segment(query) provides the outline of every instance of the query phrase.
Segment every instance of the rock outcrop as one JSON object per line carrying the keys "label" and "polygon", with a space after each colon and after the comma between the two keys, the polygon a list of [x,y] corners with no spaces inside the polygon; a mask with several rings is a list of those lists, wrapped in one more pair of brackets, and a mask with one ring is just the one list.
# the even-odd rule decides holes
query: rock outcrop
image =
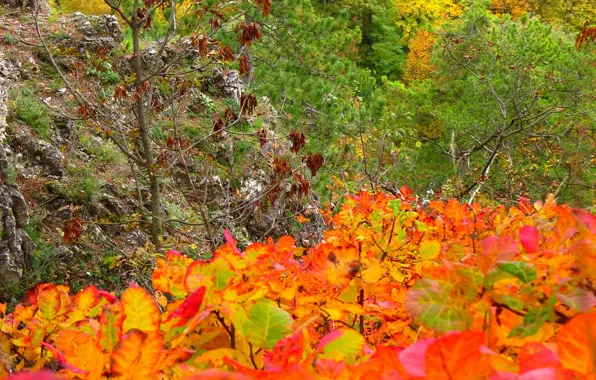
{"label": "rock outcrop", "polygon": [[100,48],[105,50],[105,52],[118,48],[123,40],[123,35],[120,26],[116,17],[112,15],[103,15],[99,16],[89,15],[85,15],[79,12],[75,12],[71,17],[72,23],[74,27],[73,37],[62,42],[62,46],[76,47],[81,52],[97,52]]}
{"label": "rock outcrop", "polygon": [[1,50],[0,53],[0,141],[4,140],[7,125],[8,107],[7,103],[9,90],[14,81],[18,79],[19,69],[11,63]]}
{"label": "rock outcrop", "polygon": [[11,137],[13,146],[16,152],[21,155],[23,159],[27,161],[28,165],[21,170],[21,174],[25,177],[32,176],[38,176],[40,171],[35,169],[38,167],[43,167],[42,173],[51,177],[58,178],[64,176],[65,172],[64,163],[64,157],[60,150],[50,143],[36,137],[30,133],[24,128],[19,128]]}
{"label": "rock outcrop", "polygon": [[239,104],[242,93],[243,85],[242,79],[238,71],[234,70],[220,69],[219,68],[215,70],[213,80],[213,84],[219,91],[221,96],[235,99]]}
{"label": "rock outcrop", "polygon": [[41,13],[50,13],[50,7],[47,0],[0,0],[0,4],[5,4],[14,7],[18,7],[22,9],[29,7],[38,7]]}
{"label": "rock outcrop", "polygon": [[6,177],[6,173],[8,169],[8,163],[5,150],[2,144],[0,144],[0,171],[4,180],[0,184],[0,299],[6,299],[5,291],[7,287],[15,283],[22,277],[28,257],[35,250],[35,244],[27,234],[25,230],[29,222],[29,218],[27,206],[24,198],[16,185],[7,183]]}

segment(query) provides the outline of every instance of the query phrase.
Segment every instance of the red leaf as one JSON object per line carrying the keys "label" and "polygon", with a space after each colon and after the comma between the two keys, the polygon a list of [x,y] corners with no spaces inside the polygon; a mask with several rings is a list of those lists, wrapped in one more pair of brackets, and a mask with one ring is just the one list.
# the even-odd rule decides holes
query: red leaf
{"label": "red leaf", "polygon": [[539,234],[537,229],[531,226],[523,226],[519,232],[519,238],[525,251],[529,253],[536,253],[539,249]]}
{"label": "red leaf", "polygon": [[404,368],[409,375],[413,377],[425,377],[425,353],[428,347],[436,341],[435,337],[427,339],[420,340],[405,349],[399,353],[399,359],[403,364]]}
{"label": "red leaf", "polygon": [[272,351],[266,353],[264,358],[265,370],[268,371],[278,371],[280,372],[292,366],[300,363],[304,350],[304,336],[301,329],[297,333],[291,336],[277,342]]}
{"label": "red leaf", "polygon": [[593,233],[596,233],[596,215],[592,214],[586,210],[582,209],[575,208],[571,210],[573,214],[583,226],[584,226]]}
{"label": "red leaf", "polygon": [[99,293],[99,295],[106,299],[108,302],[112,303],[118,300],[118,298],[106,291],[100,290]]}
{"label": "red leaf", "polygon": [[519,353],[520,373],[528,372],[537,369],[549,367],[555,367],[559,365],[559,360],[555,354],[545,346],[543,344],[536,342],[530,342],[523,346]]}
{"label": "red leaf", "polygon": [[186,325],[189,319],[195,316],[198,312],[201,306],[206,290],[205,286],[201,286],[201,287],[188,296],[178,308],[170,314],[166,321],[167,322],[174,320],[173,325],[177,327]]}
{"label": "red leaf", "polygon": [[236,253],[241,254],[241,253],[237,247],[237,242],[233,237],[228,229],[226,228],[224,231],[224,237],[226,241],[232,248]]}
{"label": "red leaf", "polygon": [[336,379],[341,377],[342,373],[344,373],[346,367],[346,363],[328,359],[318,359],[316,362],[316,367],[318,375],[328,378]]}

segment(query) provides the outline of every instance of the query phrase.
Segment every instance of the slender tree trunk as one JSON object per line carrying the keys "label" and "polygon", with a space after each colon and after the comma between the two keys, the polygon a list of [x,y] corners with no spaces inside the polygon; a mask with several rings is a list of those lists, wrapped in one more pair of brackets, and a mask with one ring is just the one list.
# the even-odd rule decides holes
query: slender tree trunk
{"label": "slender tree trunk", "polygon": [[157,248],[160,244],[161,230],[161,207],[160,178],[154,173],[150,173],[150,188],[152,199],[151,208],[152,218],[152,222],[151,224],[152,228],[151,233],[152,241]]}
{"label": "slender tree trunk", "polygon": [[142,55],[140,44],[140,30],[142,27],[135,16],[139,6],[138,0],[135,0],[133,7],[133,14],[131,27],[132,31],[134,55],[133,63],[133,67],[135,74],[135,83],[138,96],[135,105],[140,131],[144,159],[150,183],[151,203],[151,236],[153,244],[158,248],[160,244],[161,230],[161,207],[160,180],[154,160],[151,140],[149,135],[150,121],[148,113],[151,107],[151,96],[152,92],[149,84],[145,84],[141,61]]}

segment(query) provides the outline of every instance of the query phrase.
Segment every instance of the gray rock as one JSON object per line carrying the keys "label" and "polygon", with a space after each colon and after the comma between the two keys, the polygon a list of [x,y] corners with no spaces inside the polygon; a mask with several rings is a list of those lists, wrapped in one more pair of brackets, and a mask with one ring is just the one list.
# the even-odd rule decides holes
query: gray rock
{"label": "gray rock", "polygon": [[60,177],[64,176],[65,172],[64,163],[64,157],[60,150],[48,142],[40,139],[30,133],[23,128],[19,128],[12,138],[13,146],[22,153],[25,159],[35,165],[42,166],[44,169],[44,173],[50,174],[48,176]]}
{"label": "gray rock", "polygon": [[[123,40],[123,34],[117,19],[114,15],[103,15],[99,16],[91,15],[85,15],[79,12],[75,12],[71,17],[72,26],[74,27],[74,36],[61,42],[62,46],[76,47],[82,52],[86,51],[95,53],[100,48],[110,51],[118,48]],[[66,65],[71,65],[67,61]]]}
{"label": "gray rock", "polygon": [[53,123],[56,130],[55,141],[60,145],[68,146],[71,142],[73,135],[75,131],[75,127],[74,122],[70,119],[66,117],[59,115],[55,115],[53,118]]}
{"label": "gray rock", "polygon": [[11,198],[12,208],[13,214],[15,219],[16,227],[23,229],[27,227],[29,222],[29,216],[27,207],[26,202],[23,196],[16,186],[17,185],[6,185],[6,191],[10,194]]}
{"label": "gray rock", "polygon": [[22,9],[29,7],[38,7],[41,13],[49,14],[51,10],[47,0],[0,0],[0,4],[5,4],[14,7],[19,7]]}
{"label": "gray rock", "polygon": [[55,258],[61,260],[59,261],[67,262],[73,259],[74,257],[74,253],[68,248],[64,246],[59,246],[61,247],[57,247],[54,251],[54,256]]}
{"label": "gray rock", "polygon": [[105,193],[101,195],[100,202],[107,211],[118,216],[126,215],[127,211],[122,205],[118,198],[109,194]]}
{"label": "gray rock", "polygon": [[242,94],[243,84],[240,74],[237,70],[218,69],[219,68],[215,70],[213,80],[213,85],[220,91],[222,96],[232,98],[237,102],[240,103],[240,98]]}
{"label": "gray rock", "polygon": [[89,233],[93,242],[94,243],[104,247],[112,246],[110,240],[104,233],[100,227],[96,225],[88,225],[86,228],[86,232]]}
{"label": "gray rock", "polygon": [[128,245],[135,248],[138,247],[142,247],[146,245],[149,241],[149,236],[145,233],[139,230],[131,230],[123,236],[122,240]]}
{"label": "gray rock", "polygon": [[[5,298],[3,293],[7,287],[16,282],[22,277],[28,257],[35,249],[35,244],[23,229],[27,227],[29,218],[26,204],[22,195],[19,191],[16,185],[10,185],[0,184],[0,297]],[[3,153],[4,148],[0,144],[0,150]]]}
{"label": "gray rock", "polygon": [[7,103],[9,90],[14,81],[18,79],[19,73],[18,68],[11,63],[1,50],[0,52],[0,143],[5,137],[5,132],[7,125],[6,119],[8,114],[8,107]]}

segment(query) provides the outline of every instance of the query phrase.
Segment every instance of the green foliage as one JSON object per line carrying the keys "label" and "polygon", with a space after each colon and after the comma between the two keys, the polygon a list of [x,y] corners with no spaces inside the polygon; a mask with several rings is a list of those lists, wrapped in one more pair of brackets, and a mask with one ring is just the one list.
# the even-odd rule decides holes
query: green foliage
{"label": "green foliage", "polygon": [[120,80],[120,75],[114,71],[110,63],[106,61],[101,61],[100,63],[94,66],[89,67],[86,74],[89,76],[94,76],[99,78],[100,82],[105,85],[114,84],[118,83]]}
{"label": "green foliage", "polygon": [[[540,198],[560,187],[558,196],[579,205],[589,204],[591,196],[582,191],[583,186],[594,174],[592,169],[577,171],[576,167],[586,165],[594,151],[589,142],[593,138],[594,128],[588,126],[595,115],[587,99],[593,94],[595,74],[591,56],[574,48],[573,36],[554,29],[534,19],[512,20],[508,17],[496,18],[488,14],[483,7],[475,3],[442,41],[432,60],[436,67],[436,78],[408,88],[392,85],[392,94],[398,99],[391,104],[396,113],[407,114],[412,118],[407,123],[424,143],[425,148],[436,151],[434,159],[419,160],[416,166],[418,172],[436,172],[438,167],[444,167],[455,176],[455,196],[461,191],[470,192],[474,183],[483,184],[490,197],[505,201],[514,201],[517,196],[523,195]],[[495,147],[498,154],[491,158]],[[572,187],[573,182],[580,186]]]}
{"label": "green foliage", "polygon": [[376,7],[372,17],[370,32],[370,50],[364,59],[365,65],[375,72],[379,76],[385,76],[390,79],[396,79],[402,76],[406,57],[406,53],[401,43],[403,35],[395,25],[395,20],[397,16],[396,11],[393,7],[389,8],[380,7]]}
{"label": "green foliage", "polygon": [[93,168],[84,168],[70,166],[69,169],[70,178],[68,182],[59,185],[61,190],[67,198],[77,202],[88,203],[95,201],[101,192],[102,183],[97,176],[97,174]]}
{"label": "green foliage", "polygon": [[112,141],[103,141],[85,134],[80,135],[80,141],[85,151],[91,155],[96,163],[107,164],[122,164],[126,163],[126,159],[123,153],[116,147]]}
{"label": "green foliage", "polygon": [[15,45],[19,42],[18,41],[13,35],[9,34],[5,34],[3,40],[4,38],[4,42],[9,45]]}
{"label": "green foliage", "polygon": [[12,91],[12,96],[14,100],[14,113],[17,119],[21,120],[35,130],[38,135],[43,138],[48,138],[51,136],[52,132],[51,128],[52,120],[50,113],[46,106],[38,99],[34,96],[32,92],[26,88],[24,88],[20,91]]}

